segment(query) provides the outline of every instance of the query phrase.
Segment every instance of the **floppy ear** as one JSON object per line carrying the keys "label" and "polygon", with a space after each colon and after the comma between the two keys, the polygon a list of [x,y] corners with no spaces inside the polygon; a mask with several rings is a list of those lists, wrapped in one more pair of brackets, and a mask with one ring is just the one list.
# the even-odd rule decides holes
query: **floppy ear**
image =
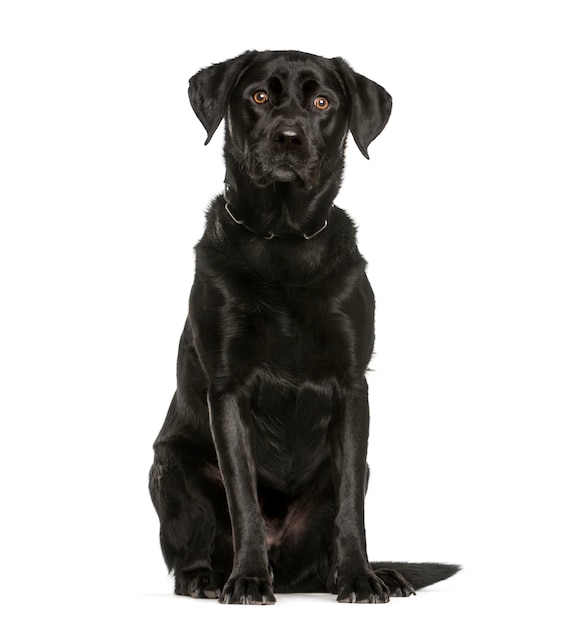
{"label": "floppy ear", "polygon": [[355,72],[342,58],[335,59],[341,72],[341,77],[344,82],[349,106],[349,128],[362,154],[368,159],[368,146],[383,130],[389,119],[392,107],[392,98],[382,86]]}
{"label": "floppy ear", "polygon": [[230,97],[241,75],[254,53],[249,51],[237,57],[221,63],[215,64],[198,72],[189,81],[188,94],[192,108],[207,131],[207,138],[205,144],[208,144],[224,116]]}

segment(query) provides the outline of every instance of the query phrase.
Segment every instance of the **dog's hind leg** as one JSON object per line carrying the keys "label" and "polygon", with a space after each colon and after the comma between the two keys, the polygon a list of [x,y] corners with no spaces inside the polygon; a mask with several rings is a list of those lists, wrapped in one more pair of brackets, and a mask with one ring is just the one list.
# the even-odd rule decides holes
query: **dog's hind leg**
{"label": "dog's hind leg", "polygon": [[174,573],[176,594],[204,598],[218,598],[231,568],[232,550],[229,518],[225,524],[223,513],[217,509],[217,499],[213,495],[218,493],[222,506],[225,502],[224,489],[208,476],[209,468],[178,457],[168,444],[156,445],[155,461],[151,469],[149,485],[152,500],[160,520],[160,542],[167,568]]}

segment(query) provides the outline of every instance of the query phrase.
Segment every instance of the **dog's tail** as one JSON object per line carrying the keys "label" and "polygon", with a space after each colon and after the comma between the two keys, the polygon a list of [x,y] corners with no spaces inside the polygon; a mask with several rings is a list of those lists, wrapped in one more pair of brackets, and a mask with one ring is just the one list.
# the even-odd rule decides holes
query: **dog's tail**
{"label": "dog's tail", "polygon": [[419,589],[448,578],[458,572],[462,567],[458,565],[437,563],[419,563],[397,562],[371,562],[372,570],[392,569],[398,572],[411,584],[414,589]]}

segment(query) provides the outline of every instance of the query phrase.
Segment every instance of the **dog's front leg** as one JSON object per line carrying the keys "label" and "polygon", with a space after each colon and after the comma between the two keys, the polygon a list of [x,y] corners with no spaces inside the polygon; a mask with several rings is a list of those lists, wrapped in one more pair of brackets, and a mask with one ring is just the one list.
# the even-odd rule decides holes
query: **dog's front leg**
{"label": "dog's front leg", "polygon": [[246,401],[240,401],[236,393],[229,391],[218,391],[211,389],[208,396],[211,428],[226,492],[232,526],[234,553],[233,569],[219,600],[224,603],[241,604],[271,604],[275,602],[268,559],[264,526],[257,499],[256,475],[253,451],[249,410]]}
{"label": "dog's front leg", "polygon": [[339,602],[354,602],[375,603],[389,601],[389,589],[372,571],[367,557],[364,522],[364,504],[367,476],[367,466],[366,461],[369,425],[368,389],[364,378],[359,384],[340,390],[337,406],[337,414],[332,417],[331,434],[334,479],[337,502],[337,511],[335,521],[335,553],[330,574],[329,585],[330,590],[337,593]]}

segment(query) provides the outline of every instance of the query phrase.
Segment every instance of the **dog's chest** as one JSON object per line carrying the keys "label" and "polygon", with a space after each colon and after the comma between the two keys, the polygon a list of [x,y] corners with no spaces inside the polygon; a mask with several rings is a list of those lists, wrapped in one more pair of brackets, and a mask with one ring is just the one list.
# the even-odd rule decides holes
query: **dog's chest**
{"label": "dog's chest", "polygon": [[334,381],[339,379],[350,366],[347,333],[343,331],[343,317],[339,311],[316,303],[311,306],[302,306],[293,298],[274,302],[261,309],[257,322],[259,337],[258,351],[250,364],[251,379],[250,408],[256,434],[256,465],[262,477],[266,466],[273,485],[288,490],[298,482],[302,482],[329,456],[328,429],[332,414]]}
{"label": "dog's chest", "polygon": [[328,431],[332,416],[333,399],[331,385],[325,382],[320,385],[302,383],[294,385],[264,380],[252,392],[250,403],[250,410],[255,436],[255,452],[257,472],[262,482],[285,491],[295,491],[297,485],[304,484],[311,475],[328,460],[330,453]]}
{"label": "dog's chest", "polygon": [[258,337],[257,350],[249,364],[255,377],[267,383],[273,381],[298,387],[305,384],[318,384],[338,377],[344,369],[350,366],[348,359],[351,353],[349,347],[351,328],[345,315],[329,303],[319,302],[305,294],[305,297],[284,297],[270,301],[261,301],[255,318]]}

